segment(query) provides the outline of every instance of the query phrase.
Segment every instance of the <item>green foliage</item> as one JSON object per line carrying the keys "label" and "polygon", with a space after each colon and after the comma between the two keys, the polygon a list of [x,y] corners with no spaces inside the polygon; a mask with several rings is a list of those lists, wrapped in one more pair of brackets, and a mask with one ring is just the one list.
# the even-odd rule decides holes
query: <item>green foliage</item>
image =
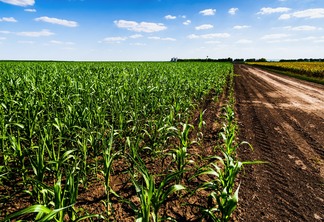
{"label": "green foliage", "polygon": [[[37,220],[48,215],[59,221],[66,216],[75,222],[79,218],[78,212],[74,205],[77,201],[79,186],[87,187],[90,177],[97,176],[97,172],[103,172],[107,195],[107,203],[109,203],[109,194],[113,192],[109,185],[113,161],[121,155],[128,155],[137,160],[137,156],[148,150],[155,156],[169,146],[168,142],[170,137],[178,136],[181,145],[174,153],[178,168],[171,178],[166,175],[164,183],[154,184],[153,204],[150,205],[154,211],[159,208],[168,195],[183,188],[172,181],[181,176],[188,161],[187,149],[190,144],[189,137],[190,125],[183,124],[183,131],[176,131],[181,127],[181,123],[186,123],[199,102],[213,89],[217,95],[221,93],[234,68],[228,63],[141,63],[29,62],[0,62],[0,183],[19,180],[24,191],[30,195],[34,206],[45,206],[28,208],[20,216],[33,211],[38,214],[43,211],[42,216],[36,216]],[[132,164],[142,176],[148,178],[143,187],[149,192],[151,179],[137,163]],[[11,194],[1,194],[0,200],[8,199]],[[202,113],[200,117],[200,129],[203,125]],[[55,213],[50,213],[45,207]],[[134,182],[137,187],[141,185]]]}
{"label": "green foliage", "polygon": [[160,221],[158,212],[162,205],[167,199],[170,195],[181,190],[185,190],[186,189],[183,185],[179,184],[175,184],[172,182],[176,180],[181,172],[177,172],[168,174],[164,177],[160,183],[156,183],[153,175],[149,171],[146,167],[145,164],[138,155],[137,158],[132,160],[134,164],[135,168],[135,172],[131,172],[132,177],[132,181],[135,187],[137,195],[140,200],[140,209],[138,210],[133,203],[132,205],[134,210],[138,214],[136,221],[147,222],[151,221],[155,222]]}
{"label": "green foliage", "polygon": [[178,138],[180,142],[178,147],[170,150],[170,153],[173,158],[173,160],[176,164],[177,169],[174,171],[180,173],[177,177],[177,182],[178,184],[183,177],[183,173],[185,172],[185,168],[188,164],[194,162],[189,159],[189,155],[187,151],[190,145],[196,142],[194,141],[190,141],[189,136],[190,129],[194,128],[193,127],[192,125],[188,124],[182,124],[182,131],[179,130],[178,134]]}

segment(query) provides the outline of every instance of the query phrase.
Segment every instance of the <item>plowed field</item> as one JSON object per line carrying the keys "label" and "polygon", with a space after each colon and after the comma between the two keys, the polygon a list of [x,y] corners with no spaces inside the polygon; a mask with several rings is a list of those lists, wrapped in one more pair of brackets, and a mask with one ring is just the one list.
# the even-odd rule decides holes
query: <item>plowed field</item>
{"label": "plowed field", "polygon": [[241,174],[242,180],[239,205],[236,219],[240,221],[303,221],[324,221],[324,87],[322,86],[263,71],[259,69],[244,65],[235,65],[235,71],[236,75],[235,84],[236,100],[237,104],[236,109],[238,116],[240,128],[240,139],[250,142],[254,148],[254,152],[246,147],[239,149],[239,159],[244,160],[262,160],[268,163],[260,164],[245,167],[245,173]]}

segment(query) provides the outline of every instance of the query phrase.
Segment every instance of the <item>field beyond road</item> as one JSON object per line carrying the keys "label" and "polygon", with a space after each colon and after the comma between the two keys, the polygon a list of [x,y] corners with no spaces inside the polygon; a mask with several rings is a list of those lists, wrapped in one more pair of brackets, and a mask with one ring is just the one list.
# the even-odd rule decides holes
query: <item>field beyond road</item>
{"label": "field beyond road", "polygon": [[245,167],[245,173],[241,174],[242,180],[239,206],[237,213],[237,221],[322,221],[324,217],[324,147],[324,87],[319,85],[263,71],[259,69],[244,65],[236,65],[234,73],[238,75],[235,80],[236,106],[236,111],[238,115],[240,131],[240,138],[253,144],[254,152],[248,148],[239,150],[239,159],[244,160],[263,160],[268,162],[267,164],[255,165]]}

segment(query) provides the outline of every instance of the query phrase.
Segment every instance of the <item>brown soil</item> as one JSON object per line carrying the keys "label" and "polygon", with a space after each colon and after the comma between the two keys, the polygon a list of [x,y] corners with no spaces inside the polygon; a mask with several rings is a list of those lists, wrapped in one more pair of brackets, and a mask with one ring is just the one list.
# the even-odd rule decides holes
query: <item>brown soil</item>
{"label": "brown soil", "polygon": [[[226,105],[229,92],[227,87],[219,97],[213,90],[206,96],[193,114],[189,121],[194,127],[190,134],[190,141],[196,140],[200,144],[194,143],[188,149],[189,159],[194,161],[195,164],[188,164],[187,170],[181,183],[189,189],[170,196],[166,202],[159,211],[159,215],[165,218],[171,217],[178,221],[206,221],[201,219],[200,207],[207,207],[208,203],[208,196],[210,192],[204,191],[198,191],[193,194],[187,191],[192,191],[197,188],[198,184],[202,184],[208,177],[201,176],[195,179],[190,179],[197,171],[201,166],[205,166],[212,160],[204,158],[215,155],[215,149],[220,143],[219,136],[222,126],[222,107]],[[123,198],[118,198],[111,194],[110,195],[111,208],[106,206],[107,195],[105,191],[104,180],[103,174],[99,172],[97,174],[89,176],[88,187],[79,187],[79,193],[77,202],[74,207],[81,215],[90,214],[101,214],[110,221],[122,221],[127,222],[135,221],[136,215],[130,204],[122,200],[127,200],[138,206],[140,201],[136,194],[135,189],[131,181],[130,172],[130,162],[124,157],[120,157],[114,161],[110,185],[113,190]],[[0,203],[0,222],[7,215],[34,204],[35,200],[23,192],[22,178],[17,178],[17,181],[5,181],[0,188],[0,197],[8,196],[4,202]],[[142,157],[148,169],[155,179],[158,184],[161,179],[160,175],[165,175],[169,173],[171,169],[175,169],[175,164],[172,160],[171,156],[166,155],[166,152],[156,156],[143,152]],[[204,118],[205,126],[200,134],[198,131],[199,117],[200,111],[204,111]],[[171,138],[171,140],[166,142],[170,145],[165,150],[175,148],[179,145],[179,140],[175,138]],[[29,215],[18,218],[32,221],[35,215]],[[108,207],[112,213],[108,216]],[[105,220],[95,219],[95,221],[107,221]],[[70,221],[66,217],[64,221]]]}
{"label": "brown soil", "polygon": [[[237,65],[234,72],[239,75],[235,78],[236,109],[240,130],[240,139],[250,142],[254,148],[253,153],[248,147],[243,146],[238,149],[240,160],[263,160],[269,163],[254,165],[246,165],[244,171],[241,175],[241,182],[239,206],[234,216],[234,221],[321,221],[324,217],[324,152],[323,148],[324,140],[324,87],[273,74],[243,65]],[[222,106],[226,104],[227,90],[221,97],[217,98],[214,92],[208,95],[200,106],[190,122],[196,129],[199,121],[199,110],[206,110],[204,114],[205,127],[203,131],[204,138],[199,145],[193,145],[189,148],[190,158],[201,166],[207,164],[203,157],[215,154],[215,149],[219,144],[219,133],[222,126],[221,122]],[[162,216],[170,216],[179,221],[199,221],[199,206],[206,206],[208,193],[200,192],[192,196],[184,193],[171,196],[158,213]],[[104,203],[107,197],[105,191],[103,175],[99,172],[91,177],[88,187],[80,189],[76,208],[91,213],[100,213],[107,217],[107,208]],[[0,203],[0,221],[7,214],[29,206],[34,203],[30,197],[22,192],[23,187],[19,185],[19,181],[7,181],[8,183],[0,187],[0,196],[7,195],[11,196],[4,202]],[[136,197],[135,190],[130,181],[129,170],[129,164],[124,157],[116,160],[113,167],[114,171],[111,180],[111,187],[116,193],[138,205],[140,200]],[[114,215],[110,219],[116,221],[134,221],[135,213],[128,204],[111,195],[111,202]],[[163,158],[147,155],[143,158],[148,168],[153,175],[161,175],[174,166],[170,158]],[[194,172],[187,174],[182,182],[189,188],[193,188],[202,181],[188,181]],[[197,139],[195,129],[191,134],[191,139]],[[169,141],[175,147],[178,141]],[[157,176],[156,181],[161,179]]]}
{"label": "brown soil", "polygon": [[235,71],[237,75],[235,79],[236,104],[236,111],[238,115],[240,131],[240,139],[247,141],[253,145],[254,152],[247,147],[239,148],[239,159],[244,160],[262,160],[267,162],[266,164],[246,165],[245,171],[241,176],[241,185],[239,205],[236,214],[237,221],[302,221],[324,221],[324,90],[323,86],[290,78],[285,76],[267,72],[245,65],[235,65]]}

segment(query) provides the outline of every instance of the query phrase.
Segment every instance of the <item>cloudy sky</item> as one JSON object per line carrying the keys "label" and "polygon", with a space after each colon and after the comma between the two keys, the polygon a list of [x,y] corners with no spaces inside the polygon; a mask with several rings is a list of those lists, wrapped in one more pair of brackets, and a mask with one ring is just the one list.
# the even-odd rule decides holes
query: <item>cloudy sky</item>
{"label": "cloudy sky", "polygon": [[324,58],[324,0],[190,0],[18,0],[0,0],[0,59],[79,60],[168,60],[172,57],[187,58],[228,58],[259,58],[264,57],[268,59],[292,58]]}

